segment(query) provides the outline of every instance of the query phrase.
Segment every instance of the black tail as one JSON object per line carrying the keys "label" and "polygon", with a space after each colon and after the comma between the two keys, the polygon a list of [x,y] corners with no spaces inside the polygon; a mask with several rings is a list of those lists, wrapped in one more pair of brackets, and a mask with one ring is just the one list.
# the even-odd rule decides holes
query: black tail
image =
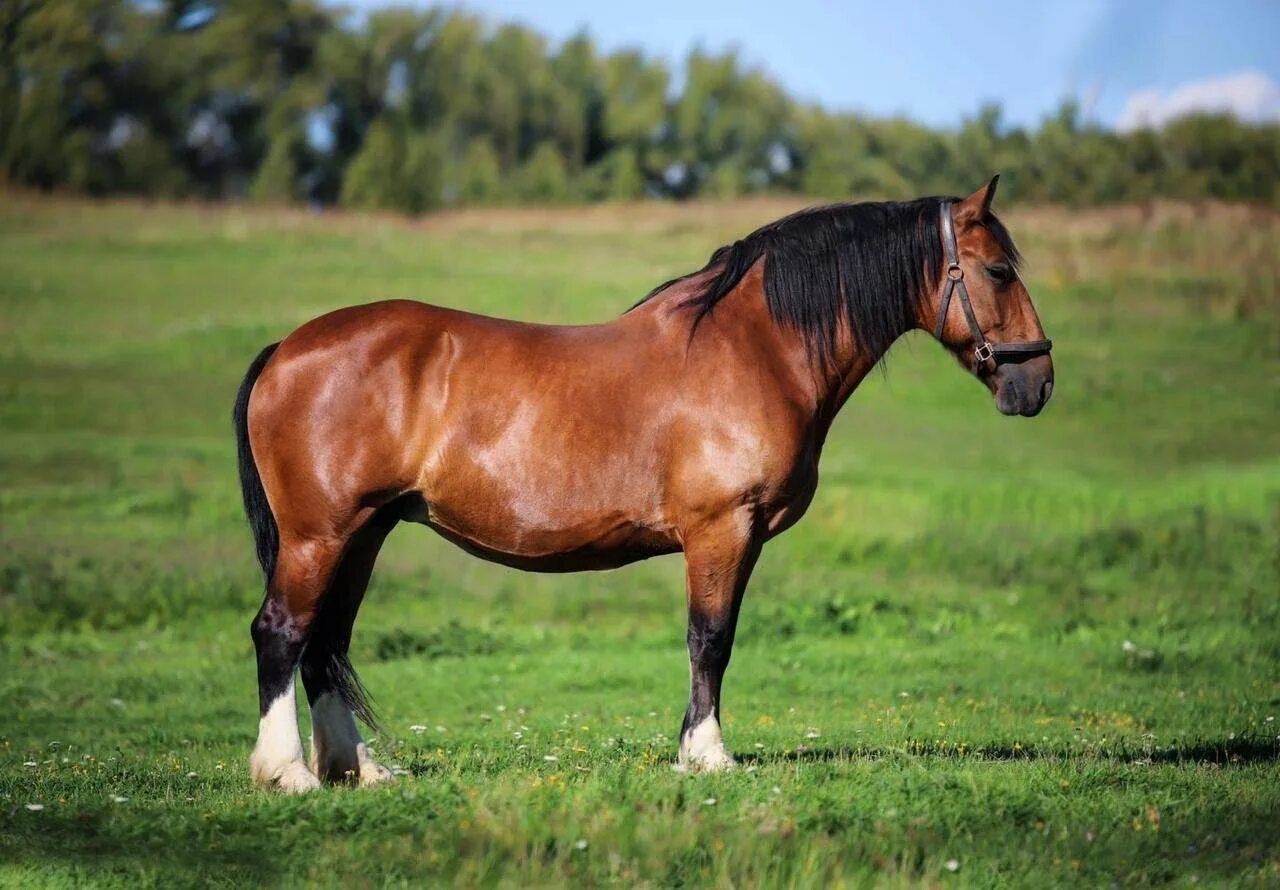
{"label": "black tail", "polygon": [[[383,729],[368,691],[357,675],[346,652],[334,649],[334,639],[326,635],[333,629],[318,619],[313,625],[312,638],[308,644],[309,649],[303,661],[304,678],[309,667],[308,660],[324,659],[319,668],[324,678],[321,685],[336,692],[356,718],[361,719],[372,731],[379,732]],[[345,632],[349,638],[350,630],[349,626]],[[325,614],[322,607],[320,614]]]}
{"label": "black tail", "polygon": [[248,409],[251,392],[263,369],[279,345],[275,343],[264,348],[250,365],[238,392],[233,413],[237,441],[239,473],[245,512],[253,535],[258,560],[268,584],[273,576],[279,548],[279,532],[251,451],[248,430]]}

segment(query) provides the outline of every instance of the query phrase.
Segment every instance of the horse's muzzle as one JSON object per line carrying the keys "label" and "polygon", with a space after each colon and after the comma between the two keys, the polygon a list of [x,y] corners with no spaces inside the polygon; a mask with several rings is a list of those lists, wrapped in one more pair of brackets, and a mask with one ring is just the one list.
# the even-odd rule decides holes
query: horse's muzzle
{"label": "horse's muzzle", "polygon": [[1053,369],[1051,360],[1045,355],[1021,363],[1001,365],[994,374],[994,394],[997,408],[1003,415],[1033,417],[1040,413],[1051,396],[1053,388]]}

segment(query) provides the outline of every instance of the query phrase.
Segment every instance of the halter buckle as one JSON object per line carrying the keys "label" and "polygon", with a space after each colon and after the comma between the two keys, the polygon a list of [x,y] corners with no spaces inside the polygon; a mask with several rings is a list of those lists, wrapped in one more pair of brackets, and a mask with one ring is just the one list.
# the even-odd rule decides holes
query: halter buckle
{"label": "halter buckle", "polygon": [[989,361],[993,359],[995,354],[993,345],[989,342],[984,342],[975,349],[975,360],[980,363]]}
{"label": "halter buckle", "polygon": [[949,280],[958,281],[963,278],[963,270],[958,262],[953,262],[949,264],[946,273]]}

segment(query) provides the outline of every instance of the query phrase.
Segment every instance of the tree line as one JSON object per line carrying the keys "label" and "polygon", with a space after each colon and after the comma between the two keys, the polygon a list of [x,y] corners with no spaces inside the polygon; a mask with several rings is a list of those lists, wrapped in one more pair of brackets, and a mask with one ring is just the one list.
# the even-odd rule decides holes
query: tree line
{"label": "tree line", "polygon": [[1115,132],[1083,119],[1077,104],[1068,100],[1035,128],[1005,126],[998,105],[985,106],[955,130],[931,129],[909,120],[836,112],[792,98],[764,72],[744,64],[735,52],[692,51],[684,61],[678,82],[667,62],[633,50],[602,53],[584,33],[556,45],[521,24],[496,24],[458,9],[387,8],[362,17],[312,0],[8,0],[0,5],[0,182],[85,193],[299,201],[419,213],[443,206],[731,196],[786,192],[829,198],[955,193],[999,170],[1016,199],[1084,204],[1165,198],[1246,200],[1280,205],[1280,125],[1248,125],[1226,115],[1192,114],[1155,129]]}

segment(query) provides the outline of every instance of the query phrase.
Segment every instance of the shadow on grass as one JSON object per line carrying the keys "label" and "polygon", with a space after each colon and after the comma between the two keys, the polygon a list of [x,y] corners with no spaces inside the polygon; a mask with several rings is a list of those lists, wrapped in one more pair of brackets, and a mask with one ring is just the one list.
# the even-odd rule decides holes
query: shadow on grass
{"label": "shadow on grass", "polygon": [[1003,761],[1094,760],[1136,764],[1208,764],[1225,766],[1280,762],[1280,740],[1243,737],[1217,741],[1198,740],[1172,746],[1118,745],[1061,749],[1001,745],[963,748],[953,745],[942,745],[932,741],[912,740],[900,747],[840,747],[808,748],[804,746],[778,753],[758,752],[734,755],[742,763],[793,762],[817,762],[862,759],[883,759],[899,756],[926,756],[959,760]]}
{"label": "shadow on grass", "polygon": [[281,876],[282,859],[270,851],[273,832],[248,824],[233,829],[201,823],[197,816],[174,818],[172,813],[151,813],[144,823],[98,812],[25,814],[19,811],[7,819],[0,815],[0,860],[11,866],[27,866],[51,881],[69,873],[74,882],[137,879],[140,875],[161,886],[206,886],[211,879],[229,886],[257,885]]}

